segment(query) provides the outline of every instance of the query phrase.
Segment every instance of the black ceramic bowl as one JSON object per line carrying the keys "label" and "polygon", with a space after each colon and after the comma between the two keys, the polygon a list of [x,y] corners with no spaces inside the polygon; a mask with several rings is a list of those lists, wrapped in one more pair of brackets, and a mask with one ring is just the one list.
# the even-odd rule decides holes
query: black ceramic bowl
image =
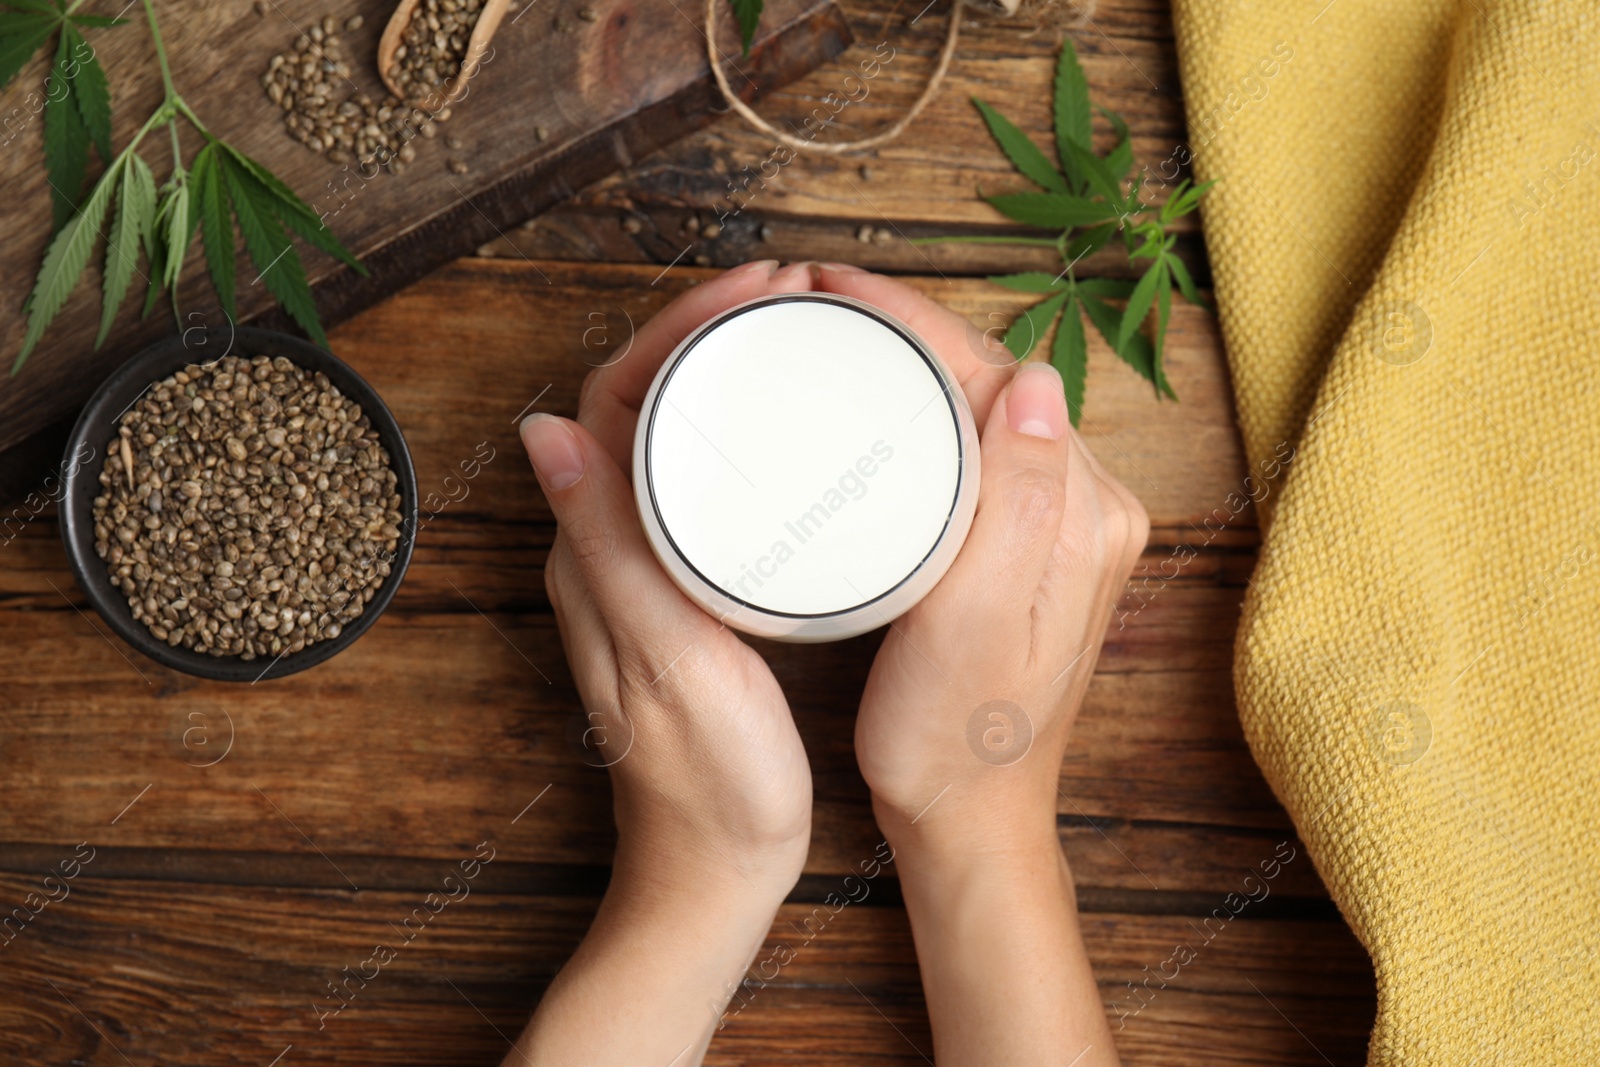
{"label": "black ceramic bowl", "polygon": [[155,344],[128,360],[98,388],[80,415],[69,439],[63,461],[63,487],[59,512],[61,533],[75,578],[98,613],[120,637],[152,659],[174,669],[213,680],[250,682],[289,675],[322,663],[357,640],[386,609],[404,577],[412,552],[412,538],[404,531],[388,574],[360,616],[344,627],[338,638],[320,641],[273,661],[260,657],[248,661],[236,656],[216,656],[166,644],[133,618],[124,593],[112,583],[108,566],[95,551],[93,504],[101,489],[99,478],[120,417],[150,386],[190,364],[207,364],[228,355],[283,357],[310,371],[323,373],[345,396],[360,405],[379,437],[397,477],[403,531],[416,530],[418,500],[414,467],[399,425],[374,389],[350,367],[329,352],[306,341],[271,331],[243,327],[234,329],[190,330]]}

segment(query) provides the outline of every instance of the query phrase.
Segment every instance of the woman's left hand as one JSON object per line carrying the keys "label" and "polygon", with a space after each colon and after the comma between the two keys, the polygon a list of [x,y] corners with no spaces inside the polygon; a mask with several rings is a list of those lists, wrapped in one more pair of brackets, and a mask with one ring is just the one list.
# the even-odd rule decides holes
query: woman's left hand
{"label": "woman's left hand", "polygon": [[628,475],[640,405],[660,365],[687,334],[728,307],[766,294],[810,289],[814,275],[808,264],[780,271],[771,260],[747,265],[688,291],[643,326],[624,355],[585,380],[576,422],[541,414],[524,420],[522,438],[559,525],[544,575],[547,590],[601,759],[610,766],[619,839],[609,889],[585,941],[554,982],[506,1064],[595,1065],[656,1063],[687,1067],[698,1062],[730,997],[769,931],[775,911],[800,874],[809,843],[812,783],[806,756],[784,695],[760,654],[687,598],[664,571],[644,536]]}

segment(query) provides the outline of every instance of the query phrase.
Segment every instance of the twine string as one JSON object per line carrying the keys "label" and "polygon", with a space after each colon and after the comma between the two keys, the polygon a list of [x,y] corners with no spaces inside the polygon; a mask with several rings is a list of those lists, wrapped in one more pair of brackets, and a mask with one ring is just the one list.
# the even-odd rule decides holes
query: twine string
{"label": "twine string", "polygon": [[841,154],[873,148],[896,139],[932,100],[949,70],[959,38],[961,14],[964,0],[952,0],[947,33],[935,67],[921,93],[904,114],[879,133],[851,141],[821,143],[796,137],[769,124],[734,91],[723,68],[715,41],[717,33],[717,5],[724,0],[706,0],[706,37],[708,63],[721,92],[729,106],[751,126],[793,149],[828,154]]}

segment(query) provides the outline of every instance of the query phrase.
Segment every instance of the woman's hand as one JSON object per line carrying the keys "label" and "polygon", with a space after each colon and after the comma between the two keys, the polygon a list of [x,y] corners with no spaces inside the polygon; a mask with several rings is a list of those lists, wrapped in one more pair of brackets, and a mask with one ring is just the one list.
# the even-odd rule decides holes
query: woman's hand
{"label": "woman's hand", "polygon": [[1101,467],[1070,424],[1059,375],[1045,363],[1012,368],[1009,351],[982,338],[966,320],[899,283],[857,270],[826,265],[819,272],[819,288],[863,299],[905,320],[935,348],[962,386],[981,431],[982,481],[977,512],[962,552],[937,587],[892,626],[873,665],[857,721],[856,752],[880,815],[908,824],[914,819],[956,821],[988,831],[1015,825],[1018,810],[1054,809],[1060,764],[1071,727],[1115,602],[1148,534],[1148,518],[1137,499]]}
{"label": "woman's hand", "polygon": [[695,869],[724,869],[747,881],[788,892],[804,861],[810,824],[810,778],[806,757],[784,696],[763,659],[731,631],[688,599],[661,568],[642,531],[629,475],[639,407],[658,369],[683,337],[726,308],[764,294],[811,288],[809,268],[773,273],[774,262],[748,264],[689,291],[641,327],[627,356],[590,374],[581,392],[577,424],[549,415],[533,415],[523,424],[523,439],[559,526],[546,568],[546,586],[599,754],[613,774],[620,853],[647,846]]}
{"label": "woman's hand", "polygon": [[641,327],[625,357],[589,375],[581,392],[578,423],[542,414],[525,419],[521,436],[559,526],[546,568],[546,587],[589,722],[589,741],[612,774],[619,844],[610,887],[588,937],[552,986],[507,1064],[697,1064],[728,1000],[770,927],[775,910],[800,874],[809,842],[812,785],[806,757],[784,696],[761,656],[681,593],[653,556],[640,524],[628,472],[639,409],[658,367],[687,334],[724,309],[761,295],[810,289],[814,274],[808,264],[775,272],[775,261],[748,264],[686,293]]}
{"label": "woman's hand", "polygon": [[1099,465],[1070,424],[1060,377],[1049,365],[1027,364],[1013,372],[1008,358],[985,346],[965,320],[892,281],[864,273],[824,268],[818,287],[866,300],[908,321],[937,350],[960,381],[982,429],[982,477],[976,517],[959,556],[936,588],[891,627],[873,665],[857,720],[856,752],[881,827],[893,847],[915,934],[941,1067],[983,1063],[1092,1065],[1116,1062],[1103,1010],[1078,934],[1072,884],[1056,836],[1055,816],[1060,763],[1114,605],[1146,541],[1149,523],[1141,504]]}

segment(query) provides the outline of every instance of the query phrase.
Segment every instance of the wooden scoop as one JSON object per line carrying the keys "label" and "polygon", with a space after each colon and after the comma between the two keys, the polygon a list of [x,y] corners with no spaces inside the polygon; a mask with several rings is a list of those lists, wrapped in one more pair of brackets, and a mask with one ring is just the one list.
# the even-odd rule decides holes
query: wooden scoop
{"label": "wooden scoop", "polygon": [[509,0],[483,0],[479,15],[468,40],[460,71],[448,78],[439,86],[427,86],[414,82],[404,91],[393,78],[396,51],[405,43],[404,36],[422,0],[400,0],[380,39],[377,55],[380,77],[390,92],[400,100],[414,102],[434,113],[464,97],[493,36],[507,11]]}

